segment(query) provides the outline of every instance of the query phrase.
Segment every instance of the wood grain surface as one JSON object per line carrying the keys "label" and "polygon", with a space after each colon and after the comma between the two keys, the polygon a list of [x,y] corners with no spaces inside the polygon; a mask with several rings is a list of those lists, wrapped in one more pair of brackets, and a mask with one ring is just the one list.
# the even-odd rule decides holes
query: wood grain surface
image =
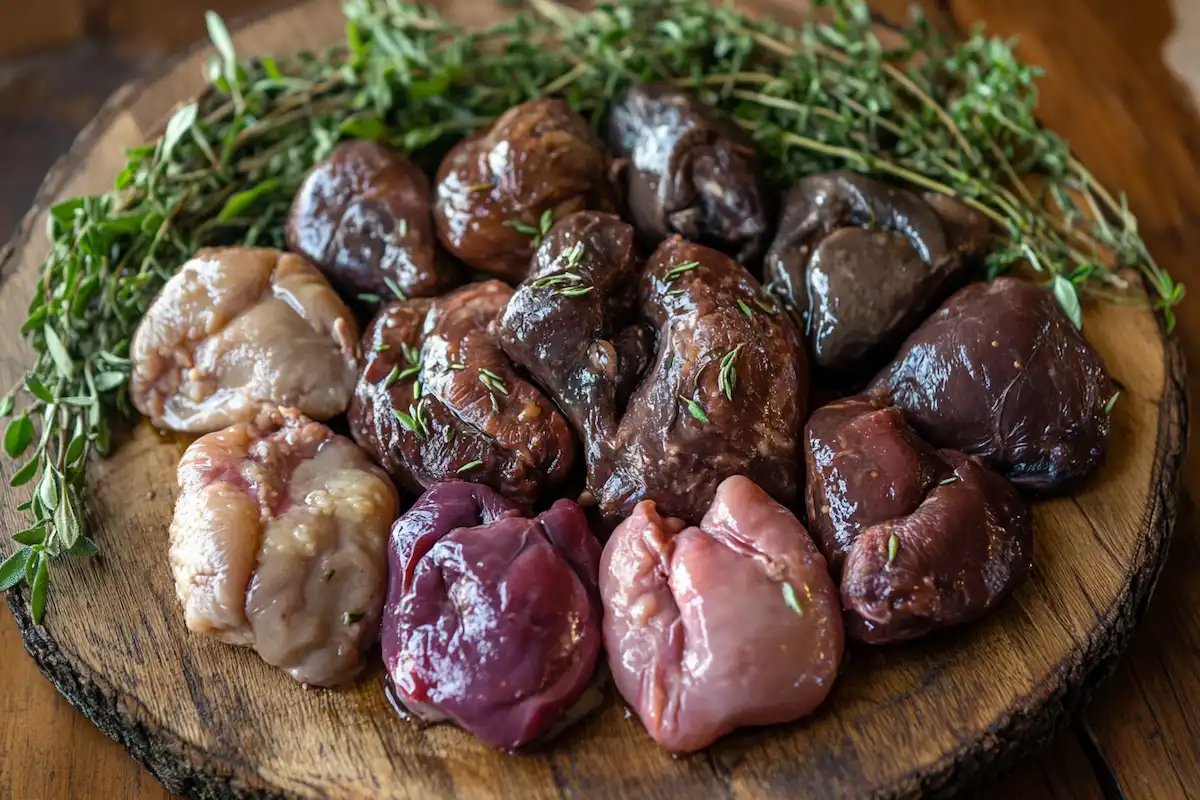
{"label": "wood grain surface", "polygon": [[[1181,526],[1174,559],[1167,569],[1164,590],[1151,607],[1149,630],[1157,633],[1148,646],[1145,632],[1136,641],[1128,664],[1104,690],[1101,701],[1114,711],[1089,711],[1075,732],[1059,737],[1048,755],[1019,771],[1008,783],[995,790],[997,796],[1013,796],[1016,792],[1070,796],[1097,796],[1114,785],[1134,796],[1183,796],[1196,792],[1195,729],[1197,706],[1196,679],[1186,668],[1196,654],[1196,642],[1200,640],[1195,609],[1199,600],[1193,581],[1187,581],[1188,568],[1200,560],[1195,537]],[[1066,84],[1056,96],[1054,77],[1048,80],[1043,112],[1048,121],[1074,141],[1083,156],[1108,183],[1129,186],[1134,207],[1142,216],[1154,252],[1166,266],[1185,279],[1190,277],[1185,264],[1190,245],[1197,244],[1187,222],[1196,220],[1196,191],[1183,180],[1195,174],[1195,119],[1182,97],[1170,89],[1169,76],[1151,70],[1138,56],[1145,51],[1126,49],[1130,36],[1144,36],[1146,45],[1165,30],[1148,23],[1141,14],[1124,26],[1129,32],[1107,28],[1099,15],[1106,14],[1105,3],[1091,3],[1091,26],[1083,25],[1093,44],[1111,48],[1110,65],[1094,74],[1075,57],[1062,54],[1049,44],[1063,33],[1059,11],[1042,11],[1039,2],[1007,3],[1023,11],[1030,21],[1027,29],[1020,20],[1005,30],[1002,13],[983,3],[951,3],[944,17],[960,24],[982,15],[1004,32],[1025,32],[1028,47],[1030,32],[1045,37],[1041,48],[1026,55],[1051,67],[1053,76],[1062,68],[1077,89],[1095,78],[1110,81],[1115,88],[1108,96],[1101,92],[1103,113],[1127,118],[1136,111],[1138,119],[1162,120],[1161,126],[1123,127],[1116,125],[1091,130],[1093,153],[1086,149],[1088,129],[1079,122],[1099,100]],[[113,767],[99,770],[87,759],[80,759],[73,744],[94,734],[79,717],[63,707],[57,713],[66,726],[55,729],[43,725],[23,736],[19,726],[6,726],[0,737],[0,756],[5,757],[0,775],[0,797],[6,790],[13,796],[130,796],[145,791],[152,797],[158,790],[144,775],[110,754],[120,752],[114,747],[103,749],[93,741],[90,752],[108,754],[100,761]],[[1031,612],[1052,608],[1070,588],[1071,571],[1057,572],[1061,564],[1041,563],[1034,583],[1045,582],[1045,586],[1028,598],[1021,594],[997,619],[959,641],[922,646],[915,654],[923,661],[932,661],[943,672],[958,668],[952,653],[965,646],[982,648],[979,652],[988,654],[990,666],[1005,671],[1004,678],[1019,680],[1037,665],[1028,659],[1013,659],[1013,647],[1054,645],[1052,635],[1029,641],[1006,639],[997,653],[988,648],[989,628],[1015,621],[1028,625]],[[1115,451],[1100,482],[1082,495],[1076,508],[1054,506],[1039,511],[1040,529],[1086,530],[1074,516],[1090,508],[1107,532],[1110,521],[1130,517],[1143,499],[1134,492],[1111,491],[1114,479],[1123,482],[1139,473],[1138,452],[1148,435],[1134,410],[1145,405],[1140,404],[1117,418],[1119,440],[1126,442]],[[725,772],[729,787],[753,794],[767,786],[754,782],[764,774],[758,770],[792,758],[774,738],[738,737],[728,746],[722,746],[706,764],[670,762],[666,766],[686,788]],[[104,662],[124,664],[120,679],[137,687],[137,659],[189,663],[197,673],[209,654],[201,645],[198,661],[190,656],[191,644],[182,633],[173,604],[165,602],[141,602],[135,597],[109,601],[125,615],[124,622],[144,618],[151,631],[164,631],[158,636],[148,633],[158,651],[151,653],[117,653],[102,657]],[[1128,364],[1113,364],[1114,372],[1124,381],[1159,386],[1172,369],[1154,371],[1155,357],[1145,348],[1154,346],[1153,330],[1131,319],[1117,319],[1089,308],[1088,331],[1111,362],[1115,351],[1129,354]],[[645,761],[645,740],[637,730],[609,736],[611,730],[630,726],[608,712],[603,719],[589,723],[565,744],[570,751],[580,749],[580,756],[549,754],[552,771],[567,764],[566,785],[587,789],[579,780],[605,772],[605,759],[587,753],[618,739],[631,748],[623,764]],[[152,492],[163,481],[142,475],[142,484],[121,496],[142,501],[113,507],[106,503],[98,507],[109,540],[139,526],[162,524],[170,504],[157,494],[151,500],[138,491]],[[32,718],[58,701],[52,693],[40,699],[19,687],[30,687],[28,658],[21,661],[24,673],[11,678],[14,658],[6,648],[2,662],[5,675],[0,684],[0,712],[23,711]],[[833,698],[832,716],[854,728],[853,703],[888,706],[889,698],[869,694],[877,687],[841,686]],[[1137,571],[1138,552],[1117,552],[1105,564],[1084,566],[1089,579],[1116,581],[1127,570]],[[127,447],[129,453],[166,464],[179,452],[141,431]],[[470,764],[455,762],[454,775],[468,781],[468,785],[501,787],[503,783],[489,784],[494,778],[486,755]],[[910,729],[899,729],[870,744],[885,750],[928,733],[919,718]],[[1086,603],[1066,603],[1068,619],[1061,629],[1068,640],[1072,624],[1084,629],[1097,615]],[[421,746],[427,754],[437,755],[449,744],[463,742],[454,732],[429,732]],[[931,684],[922,684],[922,672],[898,672],[900,686],[891,688],[891,697],[903,697],[919,685],[927,693]],[[962,708],[950,709],[966,720],[990,699],[985,688],[980,698],[976,684],[970,684],[972,691]],[[135,134],[156,121],[148,111],[119,122],[119,135]],[[118,465],[108,465],[103,479],[108,487],[135,484],[138,476],[128,474]],[[252,660],[244,664],[235,657],[232,674],[263,672],[264,680],[281,681]],[[186,704],[193,688],[182,666],[181,696],[161,700],[168,714],[171,703]],[[854,666],[874,682],[880,670],[890,672],[895,664],[874,664],[869,659]],[[1180,320],[1185,343],[1194,346],[1198,337],[1185,312]],[[122,620],[91,620],[85,640],[92,639],[110,623],[122,624]],[[243,745],[235,731],[217,746],[240,751]],[[1173,601],[1159,623],[1155,616],[1165,591]],[[229,708],[210,707],[208,713],[225,718],[238,718]],[[90,645],[96,653],[112,648],[112,641],[97,641]],[[61,592],[52,611],[84,598],[64,598]],[[90,590],[106,598],[113,587],[91,585]],[[19,368],[20,364],[0,356],[0,369]],[[102,164],[108,171],[100,182],[101,187],[116,169],[115,162]],[[162,567],[154,558],[146,557],[144,568],[151,571]],[[137,630],[125,630],[123,640],[141,641]],[[7,280],[0,297],[8,296],[17,281]],[[89,171],[72,173],[77,189]],[[0,320],[10,319],[11,305],[0,308]],[[375,700],[366,698],[364,708],[375,710]],[[1159,168],[1157,159],[1170,161],[1170,168]],[[1147,206],[1161,215],[1149,220]],[[106,562],[104,569],[120,571],[119,566]],[[224,697],[209,706],[229,705]],[[104,612],[97,601],[88,610]],[[1161,190],[1179,184],[1178,192]],[[87,693],[94,687],[71,687]],[[767,750],[765,754],[754,754],[756,748]],[[12,503],[5,502],[5,510],[10,513]],[[180,652],[171,652],[177,640]],[[289,47],[294,47],[294,37],[289,37]],[[1139,335],[1145,346],[1135,343]],[[286,730],[286,721],[276,726]],[[800,726],[802,735],[810,726]],[[1100,766],[1099,779],[1093,770]],[[455,752],[471,752],[457,747]],[[1144,400],[1155,396],[1152,390]],[[1191,137],[1180,137],[1181,130]],[[129,582],[135,579],[130,569]],[[1122,19],[1113,11],[1113,19]]]}

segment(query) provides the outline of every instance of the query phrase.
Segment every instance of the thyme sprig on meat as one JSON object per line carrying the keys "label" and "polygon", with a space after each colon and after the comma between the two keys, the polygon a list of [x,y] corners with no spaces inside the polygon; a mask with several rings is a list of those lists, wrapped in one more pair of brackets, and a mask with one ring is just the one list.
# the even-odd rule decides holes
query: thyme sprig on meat
{"label": "thyme sprig on meat", "polygon": [[[133,413],[127,390],[129,345],[135,327],[160,287],[200,246],[236,243],[281,247],[288,205],[308,170],[343,138],[375,139],[411,154],[427,167],[438,152],[522,101],[557,93],[598,125],[614,96],[635,81],[667,81],[690,87],[753,135],[767,174],[779,188],[810,172],[846,167],[956,196],[991,218],[1000,237],[989,264],[995,275],[1023,261],[1042,273],[1065,308],[1078,314],[1077,289],[1130,302],[1139,274],[1170,328],[1184,289],[1151,259],[1124,197],[1101,186],[1061,139],[1034,120],[1037,70],[1017,60],[1009,43],[977,33],[961,43],[946,42],[917,15],[897,45],[885,45],[873,32],[867,5],[857,0],[818,0],[827,20],[792,29],[701,0],[622,0],[583,14],[545,0],[530,0],[531,10],[484,31],[467,32],[423,8],[392,0],[347,0],[347,43],[318,54],[238,60],[221,19],[207,17],[214,46],[207,91],[175,111],[158,140],[131,150],[111,192],[56,203],[47,222],[50,249],[22,331],[36,355],[30,370],[0,401],[7,423],[2,446],[20,464],[9,483],[28,488],[29,527],[13,536],[20,547],[0,566],[0,588],[29,583],[34,621],[44,618],[52,558],[96,553],[82,514],[88,456],[108,451],[113,423]],[[524,228],[540,242],[554,221],[550,212]]]}

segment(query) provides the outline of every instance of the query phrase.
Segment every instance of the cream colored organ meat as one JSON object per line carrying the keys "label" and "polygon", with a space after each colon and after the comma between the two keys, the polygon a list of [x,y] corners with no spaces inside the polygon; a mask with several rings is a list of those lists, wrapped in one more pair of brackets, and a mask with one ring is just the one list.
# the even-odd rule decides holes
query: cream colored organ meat
{"label": "cream colored organ meat", "polygon": [[258,419],[201,437],[187,450],[178,468],[179,495],[170,532],[170,562],[188,628],[228,643],[251,647],[266,661],[304,683],[330,687],[354,677],[362,667],[364,655],[377,637],[387,579],[386,552],[388,532],[398,510],[397,494],[389,479],[354,443],[292,410],[263,413]]}
{"label": "cream colored organ meat", "polygon": [[357,372],[356,344],[359,333],[353,316],[318,270],[302,257],[272,249],[235,247],[200,250],[164,287],[143,318],[132,340],[131,396],[135,406],[159,428],[192,433],[207,433],[241,421],[252,420],[260,411],[293,406],[314,419],[325,420],[344,412],[352,394]]}

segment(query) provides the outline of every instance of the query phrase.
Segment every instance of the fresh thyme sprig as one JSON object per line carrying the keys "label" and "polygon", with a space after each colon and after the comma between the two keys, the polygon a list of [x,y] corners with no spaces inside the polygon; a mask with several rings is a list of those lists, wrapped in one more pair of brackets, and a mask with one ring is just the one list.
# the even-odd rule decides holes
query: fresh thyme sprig
{"label": "fresh thyme sprig", "polygon": [[[1011,44],[976,33],[964,42],[948,44],[916,15],[899,46],[884,46],[872,30],[866,4],[857,0],[817,0],[830,20],[793,30],[704,0],[620,0],[583,14],[544,0],[528,0],[533,9],[485,31],[467,32],[425,9],[393,0],[346,0],[347,42],[323,53],[239,61],[219,17],[207,17],[216,54],[210,65],[208,91],[175,111],[159,140],[133,149],[109,193],[59,202],[50,210],[50,249],[22,331],[36,354],[30,370],[0,401],[0,413],[12,417],[3,436],[4,451],[21,462],[10,484],[32,487],[25,503],[31,526],[13,537],[20,546],[0,567],[0,589],[28,582],[35,622],[44,616],[53,558],[95,553],[82,513],[88,457],[108,452],[112,425],[132,412],[127,391],[129,344],[135,327],[162,284],[201,246],[238,243],[280,247],[290,200],[310,167],[344,138],[374,139],[410,153],[425,166],[449,145],[519,102],[556,93],[598,125],[611,99],[633,82],[668,81],[690,87],[753,135],[767,175],[779,188],[810,172],[846,167],[955,196],[989,216],[1000,238],[989,264],[994,275],[1023,262],[1044,274],[1064,308],[1078,320],[1078,290],[1123,301],[1136,301],[1132,276],[1143,278],[1169,329],[1184,291],[1151,258],[1123,197],[1098,184],[1061,139],[1035,121],[1037,71],[1015,59]],[[554,221],[544,214],[528,232],[540,242]],[[419,403],[406,414],[419,431],[423,417]]]}

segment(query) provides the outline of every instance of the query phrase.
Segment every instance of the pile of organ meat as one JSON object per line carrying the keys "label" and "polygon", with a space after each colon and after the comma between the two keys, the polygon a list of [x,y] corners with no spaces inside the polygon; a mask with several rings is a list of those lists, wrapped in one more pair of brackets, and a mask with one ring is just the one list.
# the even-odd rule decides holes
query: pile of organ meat
{"label": "pile of organ meat", "polygon": [[520,104],[450,150],[432,177],[402,153],[368,141],[345,141],[312,171],[296,195],[285,233],[290,252],[242,247],[203,250],[183,266],[144,315],[133,344],[132,402],[159,428],[200,436],[181,459],[169,558],[188,629],[249,648],[300,682],[330,687],[354,678],[380,642],[390,691],[416,718],[449,721],[504,751],[544,741],[595,707],[612,683],[655,741],[673,753],[697,751],[736,728],[789,722],[814,712],[831,693],[848,647],[889,645],[972,620],[998,606],[1031,571],[1035,547],[1030,498],[1077,486],[1103,459],[1116,391],[1101,360],[1043,286],[1009,277],[977,283],[993,232],[980,214],[956,200],[841,172],[806,176],[780,197],[769,195],[750,142],[691,95],[667,86],[633,86],[595,127],[557,98]]}

